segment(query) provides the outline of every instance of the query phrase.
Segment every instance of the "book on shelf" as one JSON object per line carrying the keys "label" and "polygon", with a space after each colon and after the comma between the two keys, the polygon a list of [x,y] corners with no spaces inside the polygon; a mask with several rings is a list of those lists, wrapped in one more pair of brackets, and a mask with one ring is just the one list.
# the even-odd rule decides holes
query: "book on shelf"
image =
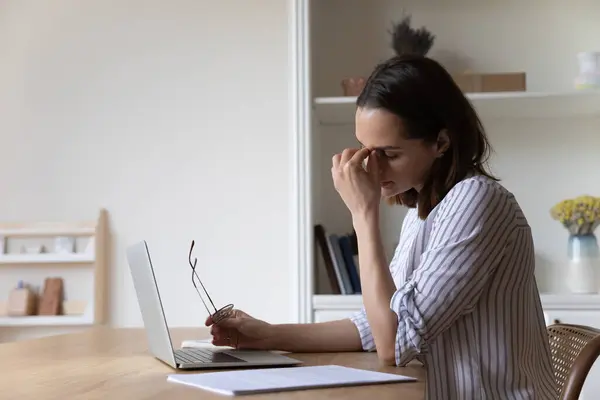
{"label": "book on shelf", "polygon": [[315,241],[317,246],[316,256],[321,258],[322,263],[316,262],[316,266],[323,265],[333,294],[351,295],[352,294],[360,294],[361,290],[358,259],[358,249],[356,235],[355,231],[345,234],[328,233],[321,223],[314,226]]}

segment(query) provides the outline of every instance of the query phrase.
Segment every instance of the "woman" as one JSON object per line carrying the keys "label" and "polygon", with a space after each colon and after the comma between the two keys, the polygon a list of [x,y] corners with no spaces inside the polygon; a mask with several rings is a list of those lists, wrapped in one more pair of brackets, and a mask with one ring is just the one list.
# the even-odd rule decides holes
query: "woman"
{"label": "woman", "polygon": [[[232,318],[212,327],[213,344],[247,348],[276,349],[301,352],[374,350],[384,364],[403,366],[416,357],[427,368],[427,396],[433,399],[547,399],[556,398],[556,386],[539,295],[534,275],[534,246],[530,227],[515,198],[484,168],[490,147],[475,111],[451,77],[439,64],[427,57],[393,57],[375,68],[358,100],[355,121],[360,149],[347,149],[333,156],[331,173],[335,187],[351,213],[358,241],[363,310],[349,319],[315,324],[287,324],[273,325],[255,319],[240,311]],[[381,197],[410,208],[403,222],[399,243],[389,267],[385,259],[379,227],[379,210]]]}

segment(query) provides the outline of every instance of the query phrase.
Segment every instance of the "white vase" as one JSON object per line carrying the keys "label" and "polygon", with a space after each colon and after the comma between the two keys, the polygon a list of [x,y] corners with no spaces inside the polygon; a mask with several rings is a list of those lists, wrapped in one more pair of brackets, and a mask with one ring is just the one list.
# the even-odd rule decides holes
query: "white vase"
{"label": "white vase", "polygon": [[595,89],[600,88],[600,52],[582,52],[577,54],[577,58],[579,66],[579,74],[575,80],[575,85],[577,89],[589,88],[593,88]]}
{"label": "white vase", "polygon": [[598,293],[597,276],[596,268],[598,267],[596,263],[593,263],[588,260],[581,260],[577,261],[569,261],[567,282],[570,293],[587,294]]}
{"label": "white vase", "polygon": [[569,290],[573,293],[583,294],[598,293],[599,289],[598,281],[600,274],[600,256],[596,237],[592,234],[586,235],[570,235],[568,243],[568,260],[567,283]]}

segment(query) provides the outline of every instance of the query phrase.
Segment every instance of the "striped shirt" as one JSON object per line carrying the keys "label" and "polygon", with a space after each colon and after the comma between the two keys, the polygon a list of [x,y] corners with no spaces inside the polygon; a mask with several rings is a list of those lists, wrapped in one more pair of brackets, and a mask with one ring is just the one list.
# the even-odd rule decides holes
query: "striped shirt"
{"label": "striped shirt", "polygon": [[[403,222],[399,242],[389,267],[397,289],[391,298],[390,307],[399,316],[395,344],[397,365],[403,366],[415,358],[423,363],[427,371],[426,393],[428,399],[503,399],[556,399],[557,390],[541,303],[534,275],[534,245],[530,227],[514,196],[497,182],[482,176],[473,176],[460,181],[433,210],[425,220],[418,219],[416,209],[410,209]],[[369,352],[376,349],[364,308],[351,317],[360,334],[363,349]]]}

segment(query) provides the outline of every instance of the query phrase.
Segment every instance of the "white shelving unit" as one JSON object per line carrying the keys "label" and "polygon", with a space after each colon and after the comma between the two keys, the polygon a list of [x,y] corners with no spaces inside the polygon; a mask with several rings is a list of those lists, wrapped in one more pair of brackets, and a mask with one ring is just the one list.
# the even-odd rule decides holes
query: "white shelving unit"
{"label": "white shelving unit", "polygon": [[[107,245],[108,239],[107,212],[103,208],[95,221],[75,223],[33,222],[0,224],[0,235],[7,248],[0,256],[0,272],[2,287],[0,302],[0,336],[6,328],[11,330],[11,336],[18,338],[22,334],[28,336],[31,329],[82,327],[102,324],[106,322]],[[85,309],[82,314],[49,316],[45,315],[19,316],[8,316],[4,311],[6,306],[8,291],[13,288],[17,280],[22,280],[27,284],[35,283],[41,291],[45,277],[62,277],[64,282],[65,306],[70,301],[85,302]],[[60,236],[72,237],[76,242],[76,253],[54,253],[50,251],[41,253],[20,253],[18,244],[11,247],[11,241],[41,244],[52,243],[53,239]],[[36,336],[45,336],[43,332]],[[20,332],[14,333],[15,328]]]}
{"label": "white shelving unit", "polygon": [[[354,116],[356,97],[342,96],[341,80],[350,77],[367,77],[376,63],[392,55],[388,31],[391,21],[399,21],[404,10],[412,14],[413,27],[425,26],[437,36],[429,56],[441,62],[452,73],[468,70],[481,73],[522,72],[527,73],[527,90],[523,92],[467,93],[486,129],[495,152],[491,161],[493,170],[516,195],[534,231],[538,282],[547,324],[557,321],[585,324],[600,327],[600,295],[571,295],[562,289],[567,234],[548,214],[550,206],[565,198],[584,193],[600,193],[598,145],[600,126],[600,90],[574,90],[574,80],[578,73],[577,52],[599,50],[594,37],[600,34],[600,27],[593,23],[600,14],[600,7],[580,0],[567,4],[552,0],[543,7],[525,2],[506,2],[501,5],[461,0],[449,2],[438,0],[426,1],[408,0],[400,3],[389,0],[331,0],[325,1],[295,0],[293,49],[296,62],[294,80],[294,144],[297,151],[295,162],[298,221],[294,241],[299,268],[297,277],[299,322],[311,322],[345,318],[362,307],[362,295],[334,295],[327,284],[327,275],[316,261],[320,255],[313,233],[315,224],[321,224],[328,233],[347,234],[352,228],[349,214],[332,186],[330,172],[332,154],[357,145],[354,135]],[[382,212],[382,234],[388,258],[394,249],[405,210],[398,207],[383,207]],[[582,398],[595,394],[600,388],[587,384]],[[592,375],[600,376],[599,367],[593,366]]]}
{"label": "white shelving unit", "polygon": [[0,317],[0,326],[5,327],[46,327],[51,326],[56,327],[79,326],[84,326],[93,325],[94,321],[93,317],[86,315],[82,316],[38,316],[16,317]]}
{"label": "white shelving unit", "polygon": [[[541,39],[536,27],[563,17],[566,6],[556,0],[542,10],[520,2],[508,2],[501,10],[491,5],[478,5],[474,10],[472,1],[460,0],[451,3],[435,0],[426,3],[410,0],[401,4],[386,0],[374,0],[370,2],[336,0],[320,1],[296,0],[295,27],[296,87],[296,126],[298,209],[301,215],[298,225],[299,293],[299,320],[306,322],[315,321],[330,311],[358,310],[361,296],[334,296],[323,283],[327,275],[314,264],[320,253],[313,239],[313,227],[319,223],[330,233],[344,234],[352,230],[350,216],[331,184],[330,163],[332,153],[357,145],[353,130],[356,97],[343,96],[341,82],[346,77],[367,77],[376,63],[392,55],[388,30],[390,22],[400,20],[403,10],[412,14],[413,27],[425,26],[437,36],[429,56],[441,62],[452,74],[461,69],[473,72],[526,72],[528,89],[522,92],[466,93],[484,124],[497,156],[491,166],[516,193],[534,231],[540,267],[560,265],[566,249],[566,233],[548,215],[549,206],[565,198],[568,194],[600,191],[600,181],[591,179],[573,179],[579,171],[589,169],[590,159],[599,168],[597,153],[579,153],[575,161],[564,156],[568,145],[584,151],[595,147],[600,118],[600,90],[575,90],[574,82],[578,72],[577,52],[596,49],[587,32],[574,33],[566,27],[556,26]],[[600,297],[561,295],[554,288],[542,287],[544,306],[557,310],[569,303],[572,310],[600,310]],[[384,207],[382,219],[386,224],[383,235],[388,256],[393,251],[405,209]],[[582,8],[569,14],[569,21],[585,23],[600,7]],[[557,46],[544,46],[547,41],[561,43]],[[547,198],[541,207],[536,197]],[[564,35],[570,35],[568,41],[560,41]],[[486,41],[478,40],[485,31]],[[545,272],[540,270],[540,283]],[[568,171],[559,176],[561,168]]]}
{"label": "white shelving unit", "polygon": [[17,255],[0,255],[0,264],[40,264],[44,263],[51,264],[70,264],[93,263],[96,257],[92,254],[19,254]]}
{"label": "white shelving unit", "polygon": [[[600,327],[600,295],[573,295],[563,290],[567,233],[549,215],[549,208],[558,201],[584,193],[600,193],[598,145],[600,126],[600,90],[575,90],[574,81],[578,73],[577,54],[582,51],[597,51],[599,46],[592,38],[600,34],[600,26],[592,23],[600,14],[600,7],[580,0],[567,4],[552,0],[542,8],[527,2],[506,2],[501,5],[460,0],[449,2],[434,0],[424,2],[409,0],[400,3],[389,0],[334,0],[322,1],[296,0],[294,16],[295,95],[294,120],[296,157],[297,231],[294,241],[299,268],[297,278],[299,322],[311,322],[345,318],[362,307],[362,295],[334,295],[327,283],[327,276],[318,262],[320,251],[314,239],[314,225],[321,224],[327,232],[343,235],[352,230],[350,216],[331,183],[331,156],[347,147],[354,147],[358,144],[354,136],[354,115],[356,98],[343,96],[341,81],[349,77],[367,77],[376,63],[392,55],[388,31],[391,21],[399,21],[403,10],[412,14],[413,27],[425,26],[437,36],[429,56],[441,62],[452,73],[468,70],[481,73],[526,72],[528,89],[524,92],[466,93],[483,122],[494,150],[491,161],[492,170],[517,197],[533,229],[536,248],[536,272],[547,324],[557,321],[585,324]],[[388,258],[394,250],[405,209],[385,206],[382,210],[382,235]],[[600,389],[586,385],[584,399]],[[592,375],[600,376],[599,367],[593,366]],[[541,33],[540,26],[553,26]]]}

